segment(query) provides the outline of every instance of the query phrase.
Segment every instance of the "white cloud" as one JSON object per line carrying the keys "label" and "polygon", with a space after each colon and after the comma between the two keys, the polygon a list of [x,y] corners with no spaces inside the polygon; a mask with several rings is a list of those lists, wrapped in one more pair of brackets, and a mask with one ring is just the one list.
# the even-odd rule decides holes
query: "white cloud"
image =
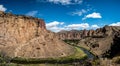
{"label": "white cloud", "polygon": [[38,15],[38,11],[31,11],[25,14],[28,16],[36,16],[37,13]]}
{"label": "white cloud", "polygon": [[57,32],[61,30],[63,30],[65,29],[59,26],[61,26],[65,23],[63,22],[54,21],[46,24],[47,29],[53,31],[53,32]]}
{"label": "white cloud", "polygon": [[89,14],[85,16],[82,20],[84,20],[88,18],[102,18],[101,14],[99,13],[94,12],[91,14]]}
{"label": "white cloud", "polygon": [[89,26],[89,24],[87,23],[76,24],[72,24],[65,26],[64,22],[52,21],[54,22],[47,23],[46,25],[47,29],[53,31],[54,32],[58,32],[62,30],[69,30],[76,29],[74,30],[87,29]]}
{"label": "white cloud", "polygon": [[87,24],[89,23],[85,23],[73,24],[68,24],[70,25],[63,24],[66,22],[53,21],[54,22],[46,23],[46,25],[47,29],[54,32],[58,32],[62,30],[68,30],[66,31],[73,30],[77,30],[90,29],[95,29],[100,27],[96,24],[92,25]]}
{"label": "white cloud", "polygon": [[59,25],[63,25],[65,23],[63,22],[54,21],[46,24],[47,28],[52,28]]}
{"label": "white cloud", "polygon": [[80,16],[87,12],[85,9],[82,9],[82,10],[74,12],[72,12],[72,15],[76,15]]}
{"label": "white cloud", "polygon": [[87,23],[82,23],[80,24],[73,24],[66,26],[66,28],[71,29],[85,29],[89,27],[89,24]]}
{"label": "white cloud", "polygon": [[8,9],[6,8],[2,5],[0,5],[0,11],[6,11]]}
{"label": "white cloud", "polygon": [[66,29],[61,27],[55,26],[51,28],[46,28],[49,30],[53,31],[54,32],[58,32],[62,30],[64,30]]}
{"label": "white cloud", "polygon": [[80,4],[84,1],[82,0],[47,0],[47,2],[51,2],[55,4],[60,4],[64,5],[75,4]]}
{"label": "white cloud", "polygon": [[70,1],[72,0],[49,0],[47,1],[52,2],[56,4],[62,4],[63,5],[70,4]]}
{"label": "white cloud", "polygon": [[95,12],[91,14],[89,14],[85,17],[90,18],[102,18],[100,14],[101,13],[97,13]]}
{"label": "white cloud", "polygon": [[91,25],[92,30],[93,29],[100,28],[98,25],[94,24],[95,25]]}
{"label": "white cloud", "polygon": [[76,4],[77,3],[80,4],[81,2],[82,4],[83,0],[74,0]]}
{"label": "white cloud", "polygon": [[113,23],[108,26],[120,26],[120,22],[116,22],[118,23]]}

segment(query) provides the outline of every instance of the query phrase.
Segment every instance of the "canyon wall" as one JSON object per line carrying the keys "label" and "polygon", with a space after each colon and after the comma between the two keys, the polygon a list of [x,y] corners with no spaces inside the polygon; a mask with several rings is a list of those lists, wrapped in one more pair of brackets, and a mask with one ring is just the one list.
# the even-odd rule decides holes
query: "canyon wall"
{"label": "canyon wall", "polygon": [[[73,54],[74,52],[74,48],[69,45],[65,44],[63,41],[59,40],[57,36],[55,35],[56,34],[47,30],[46,29],[45,23],[44,20],[36,18],[35,18],[28,16],[20,15],[16,15],[9,13],[0,12],[0,53],[3,53],[11,57],[17,57],[34,58],[51,58],[67,56]],[[73,52],[71,52],[72,50]]]}
{"label": "canyon wall", "polygon": [[8,13],[0,12],[0,31],[1,29],[0,34],[1,38],[2,36],[6,37],[10,37],[15,38],[15,39],[18,43],[22,43],[27,41],[35,37],[35,35],[39,34],[38,33],[38,30],[46,30],[44,21],[41,19],[34,18],[30,17],[20,16],[19,14],[19,16],[11,14],[12,13]]}
{"label": "canyon wall", "polygon": [[96,54],[94,55],[101,56],[114,57],[115,55],[120,54],[119,49],[120,51],[120,40],[119,42],[120,38],[120,26],[104,26],[103,28],[99,28],[95,30],[82,30],[78,31],[76,30],[66,31],[58,32],[57,34],[59,37],[59,39],[64,40],[69,40],[67,39],[74,40],[76,39],[79,40],[78,46],[84,47],[85,48],[93,52],[94,53]]}
{"label": "canyon wall", "polygon": [[63,40],[67,39],[71,39],[69,40],[76,39],[81,39],[88,36],[92,36],[96,34],[94,30],[73,30],[69,31],[61,31],[56,34],[60,37],[58,38]]}
{"label": "canyon wall", "polygon": [[78,40],[82,39],[86,37],[104,37],[105,34],[106,36],[105,29],[107,28],[107,31],[108,31],[107,34],[108,35],[112,34],[111,33],[112,25],[111,28],[108,28],[106,26],[106,28],[99,28],[95,30],[77,30],[65,31],[63,30],[57,33],[57,34],[59,38],[59,39],[63,40],[68,39],[73,40],[74,39],[78,39]]}

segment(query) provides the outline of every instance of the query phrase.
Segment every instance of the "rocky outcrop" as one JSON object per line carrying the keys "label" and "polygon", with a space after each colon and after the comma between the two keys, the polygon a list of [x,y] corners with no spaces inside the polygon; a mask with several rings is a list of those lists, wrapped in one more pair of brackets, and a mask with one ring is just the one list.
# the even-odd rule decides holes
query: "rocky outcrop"
{"label": "rocky outcrop", "polygon": [[95,31],[93,30],[72,30],[70,31],[61,31],[56,34],[60,37],[58,38],[63,40],[67,39],[71,40],[74,39],[79,39],[77,40],[82,39],[89,36],[93,36],[95,33]]}
{"label": "rocky outcrop", "polygon": [[10,13],[8,13],[0,12],[0,51],[1,53],[5,53],[7,55],[11,57],[17,57],[34,58],[51,58],[67,56],[73,54],[75,50],[74,49],[74,48],[69,45],[66,44],[58,39],[58,37],[53,33],[47,30],[46,31],[45,22],[41,19],[35,18],[27,16],[18,15],[14,15]]}
{"label": "rocky outcrop", "polygon": [[69,31],[61,31],[56,34],[60,37],[58,38],[64,40],[67,39],[80,39],[82,37],[81,33],[82,35],[82,31],[73,30]]}
{"label": "rocky outcrop", "polygon": [[105,56],[109,57],[113,57],[118,54],[120,54],[119,49],[120,51],[120,26],[104,26],[106,27],[95,29],[97,30],[81,30],[79,31],[75,30],[69,31],[59,32],[56,34],[60,37],[59,38],[63,40],[68,39],[74,40],[75,39],[80,40],[78,44],[78,46],[84,47],[85,48],[91,51],[95,54],[101,57],[101,56],[105,57]]}
{"label": "rocky outcrop", "polygon": [[111,57],[111,58],[120,53],[119,51],[120,49],[120,40],[119,42],[120,38],[120,26],[105,26],[105,27],[97,29],[96,31],[95,29],[95,32],[93,36],[87,37],[81,40],[80,40],[78,45],[88,49],[96,54],[96,55],[106,57]]}
{"label": "rocky outcrop", "polygon": [[57,33],[57,35],[60,37],[58,38],[64,40],[67,39],[79,39],[79,40],[84,38],[87,37],[102,37],[111,35],[112,31],[112,28],[116,27],[114,26],[115,27],[109,26],[111,27],[104,26],[106,27],[95,29],[97,30],[75,30],[67,31],[63,31],[63,30]]}
{"label": "rocky outcrop", "polygon": [[38,35],[38,31],[41,30],[45,31],[46,30],[44,21],[40,19],[30,17],[20,16],[13,15],[9,13],[7,13],[1,12],[0,17],[0,28],[1,32],[0,30],[0,36],[8,37],[12,37],[16,38],[16,42],[21,43],[25,42],[35,37],[35,35]]}

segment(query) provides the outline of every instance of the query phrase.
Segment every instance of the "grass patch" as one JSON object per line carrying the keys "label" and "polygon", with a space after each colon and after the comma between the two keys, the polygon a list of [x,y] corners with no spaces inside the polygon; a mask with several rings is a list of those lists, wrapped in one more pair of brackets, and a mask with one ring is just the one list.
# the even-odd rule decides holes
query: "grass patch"
{"label": "grass patch", "polygon": [[116,56],[118,57],[114,57],[112,60],[113,64],[114,63],[120,64],[120,56]]}
{"label": "grass patch", "polygon": [[76,50],[74,54],[69,56],[56,58],[25,58],[17,57],[12,59],[12,62],[17,63],[26,64],[30,64],[43,63],[53,63],[51,64],[58,63],[70,63],[75,62],[86,59],[87,57],[87,56],[79,47],[75,47]]}
{"label": "grass patch", "polygon": [[66,43],[72,45],[78,45],[78,44],[80,40],[74,39],[69,40],[71,39],[64,39],[66,40],[62,40]]}
{"label": "grass patch", "polygon": [[73,66],[75,65],[69,64],[18,64],[12,63],[7,66]]}
{"label": "grass patch", "polygon": [[75,46],[76,51],[75,54],[74,54],[70,56],[67,57],[70,58],[81,59],[86,56],[87,56],[80,48],[76,47]]}
{"label": "grass patch", "polygon": [[[97,54],[91,50],[90,49],[90,48],[86,46],[82,46],[78,44],[80,40],[76,39],[71,40],[67,39],[62,41],[64,41],[64,42],[72,46],[84,49],[88,51],[93,55],[94,55],[96,58]],[[83,50],[82,49],[82,51],[83,51]]]}

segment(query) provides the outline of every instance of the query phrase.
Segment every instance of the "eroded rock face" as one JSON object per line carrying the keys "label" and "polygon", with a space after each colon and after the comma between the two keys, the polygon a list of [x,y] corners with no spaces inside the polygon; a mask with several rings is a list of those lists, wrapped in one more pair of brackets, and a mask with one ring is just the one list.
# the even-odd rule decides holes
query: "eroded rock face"
{"label": "eroded rock face", "polygon": [[56,34],[60,37],[58,38],[63,40],[67,39],[71,39],[69,40],[74,39],[83,39],[85,37],[92,36],[96,33],[95,32],[94,30],[79,30],[81,31],[76,30],[73,30],[69,31],[61,31]]}
{"label": "eroded rock face", "polygon": [[80,40],[79,44],[77,45],[82,46],[90,50],[96,54],[96,55],[101,56],[107,56],[108,54],[108,57],[113,57],[118,54],[120,53],[118,50],[120,50],[120,42],[117,40],[120,40],[119,35],[120,37],[120,26],[105,26],[105,27],[97,29],[96,31],[95,29],[95,34],[93,36],[84,38],[85,39]]}
{"label": "eroded rock face", "polygon": [[59,39],[65,40],[66,39],[81,39],[82,37],[81,33],[82,35],[82,31],[72,30],[70,31],[61,31],[56,34],[58,35]]}
{"label": "eroded rock face", "polygon": [[78,30],[66,31],[57,33],[60,39],[64,40],[67,39],[71,39],[71,40],[75,39],[80,40],[78,46],[80,46],[86,48],[91,51],[95,53],[93,54],[95,54],[101,57],[101,56],[105,56],[110,55],[107,57],[113,57],[118,54],[120,54],[120,52],[117,50],[120,50],[120,26],[104,26],[106,27],[95,29],[97,30],[84,30],[76,31]]}
{"label": "eroded rock face", "polygon": [[46,30],[45,24],[43,20],[41,19],[31,17],[16,15],[12,15],[14,14],[8,13],[0,12],[0,51],[5,53],[9,56],[14,57],[18,57],[35,58],[49,58],[60,57],[70,55],[74,53],[74,48],[70,46],[59,40],[58,41],[58,37],[55,34],[51,32]]}

